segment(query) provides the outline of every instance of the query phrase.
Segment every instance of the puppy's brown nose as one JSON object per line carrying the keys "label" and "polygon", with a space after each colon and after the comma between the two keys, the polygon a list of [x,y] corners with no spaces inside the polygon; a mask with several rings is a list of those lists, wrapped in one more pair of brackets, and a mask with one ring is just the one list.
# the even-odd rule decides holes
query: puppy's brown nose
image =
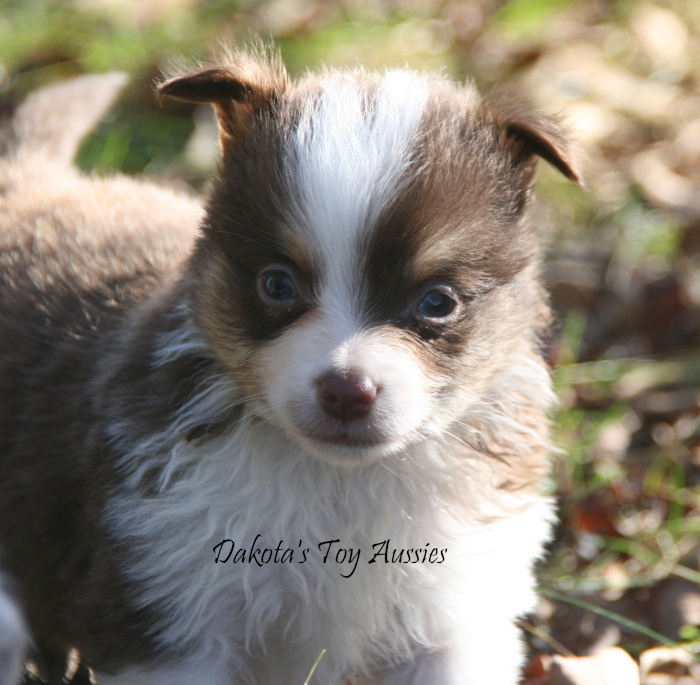
{"label": "puppy's brown nose", "polygon": [[322,377],[318,383],[318,397],[320,405],[329,416],[344,422],[360,418],[368,414],[377,394],[377,386],[368,376],[351,370],[345,374],[332,372]]}

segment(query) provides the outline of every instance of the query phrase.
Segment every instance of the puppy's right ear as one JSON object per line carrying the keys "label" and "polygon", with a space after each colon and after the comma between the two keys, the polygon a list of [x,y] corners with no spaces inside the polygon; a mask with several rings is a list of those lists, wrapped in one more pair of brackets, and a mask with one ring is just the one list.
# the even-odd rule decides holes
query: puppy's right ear
{"label": "puppy's right ear", "polygon": [[245,134],[256,114],[266,109],[283,94],[288,85],[288,76],[279,58],[270,60],[248,55],[235,55],[228,57],[222,65],[202,69],[166,80],[157,87],[158,97],[171,97],[180,101],[213,104],[218,118],[221,141],[224,152]]}

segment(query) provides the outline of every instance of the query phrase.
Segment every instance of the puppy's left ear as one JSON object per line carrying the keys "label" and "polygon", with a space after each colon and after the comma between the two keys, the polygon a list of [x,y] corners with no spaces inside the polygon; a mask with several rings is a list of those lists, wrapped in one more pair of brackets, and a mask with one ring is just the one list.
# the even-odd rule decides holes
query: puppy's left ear
{"label": "puppy's left ear", "polygon": [[536,155],[548,162],[580,187],[585,185],[581,168],[581,153],[565,136],[555,118],[546,116],[534,111],[519,100],[503,94],[487,98],[484,102],[484,107],[487,118],[499,129],[501,138],[506,147],[513,156],[514,164],[522,169],[525,176],[524,181],[531,184],[534,179]]}
{"label": "puppy's left ear", "polygon": [[220,65],[205,68],[166,80],[157,87],[158,97],[171,97],[181,101],[197,103],[212,103],[217,114],[222,146],[225,153],[229,146],[240,140],[248,131],[255,116],[268,108],[286,90],[288,83],[287,73],[279,59],[269,59],[259,54],[240,53],[226,56]]}

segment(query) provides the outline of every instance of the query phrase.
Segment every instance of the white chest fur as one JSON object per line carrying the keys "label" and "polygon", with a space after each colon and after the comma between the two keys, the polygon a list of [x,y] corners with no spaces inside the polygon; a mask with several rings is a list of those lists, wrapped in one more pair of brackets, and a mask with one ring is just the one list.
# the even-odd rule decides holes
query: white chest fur
{"label": "white chest fur", "polygon": [[[503,556],[509,557],[508,570],[521,566],[522,581],[506,581],[507,595],[520,594],[518,601],[500,601],[509,617],[530,607],[532,599],[529,565],[547,534],[548,506],[524,507],[514,519],[485,525],[487,484],[464,482],[459,524],[449,513],[452,505],[444,485],[444,450],[450,447],[429,442],[414,446],[398,458],[346,471],[321,463],[292,445],[278,429],[246,415],[232,433],[198,444],[175,440],[179,425],[150,439],[147,444],[133,445],[128,455],[132,475],[123,491],[108,507],[113,529],[134,551],[126,569],[137,591],[135,601],[158,608],[164,619],[152,629],[164,646],[184,647],[194,661],[216,663],[236,677],[265,682],[303,682],[320,651],[327,650],[318,671],[324,682],[337,682],[342,676],[410,658],[417,649],[444,647],[461,627],[484,601],[483,579],[495,586],[493,576]],[[162,467],[159,484],[144,494],[138,483],[155,466]],[[220,388],[199,399],[197,412],[222,393]]]}

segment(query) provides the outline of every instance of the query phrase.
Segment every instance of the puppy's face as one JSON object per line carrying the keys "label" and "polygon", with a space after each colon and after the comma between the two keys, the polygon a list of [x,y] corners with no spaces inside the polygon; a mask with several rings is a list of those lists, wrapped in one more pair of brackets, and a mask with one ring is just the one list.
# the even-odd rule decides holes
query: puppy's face
{"label": "puppy's face", "polygon": [[337,72],[291,85],[280,70],[248,62],[242,67],[236,63],[166,82],[163,93],[186,99],[215,101],[220,120],[224,153],[221,173],[215,184],[204,229],[192,265],[192,314],[214,351],[240,384],[251,408],[322,460],[344,464],[363,464],[400,450],[408,444],[439,433],[480,403],[494,371],[504,363],[522,338],[534,335],[544,312],[536,276],[537,240],[522,219],[534,171],[534,150],[576,179],[565,143],[549,120],[535,117],[513,121],[482,104],[473,91],[407,72],[392,72],[382,77]]}

